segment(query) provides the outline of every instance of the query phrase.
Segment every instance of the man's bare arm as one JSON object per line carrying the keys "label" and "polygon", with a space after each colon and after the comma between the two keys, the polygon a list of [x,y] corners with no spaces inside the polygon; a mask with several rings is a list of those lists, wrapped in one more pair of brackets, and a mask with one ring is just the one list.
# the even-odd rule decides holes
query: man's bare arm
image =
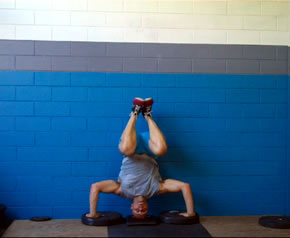
{"label": "man's bare arm", "polygon": [[160,194],[168,193],[173,192],[182,192],[184,200],[186,205],[187,213],[183,213],[180,215],[187,216],[194,216],[195,214],[194,209],[194,205],[192,193],[191,189],[190,184],[181,181],[170,179],[166,179],[165,181],[160,183]]}
{"label": "man's bare arm", "polygon": [[106,180],[104,181],[98,182],[91,185],[90,196],[90,214],[86,215],[89,217],[94,217],[96,218],[100,216],[100,214],[96,212],[98,202],[99,194],[100,192],[107,193],[113,193],[117,195],[121,194],[120,193],[120,183],[117,182],[112,180]]}

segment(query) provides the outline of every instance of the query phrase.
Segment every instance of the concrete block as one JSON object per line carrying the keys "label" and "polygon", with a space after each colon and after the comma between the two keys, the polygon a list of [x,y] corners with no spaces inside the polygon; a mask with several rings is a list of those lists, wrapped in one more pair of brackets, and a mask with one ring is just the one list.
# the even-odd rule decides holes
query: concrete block
{"label": "concrete block", "polygon": [[16,69],[19,70],[28,70],[41,71],[46,70],[48,71],[52,69],[51,62],[51,58],[47,56],[16,56]]}
{"label": "concrete block", "polygon": [[192,100],[191,89],[187,88],[158,88],[158,92],[157,90],[158,96],[158,102],[175,102],[173,103],[180,102],[189,102]]}
{"label": "concrete block", "polygon": [[214,59],[213,60],[209,59],[195,59],[193,62],[193,67],[192,71],[195,73],[218,73],[222,74],[226,73],[226,60]]}
{"label": "concrete block", "polygon": [[119,88],[89,88],[88,91],[88,99],[89,101],[108,102],[118,102],[122,100],[123,93],[123,89]]}
{"label": "concrete block", "polygon": [[101,26],[105,26],[106,24],[106,14],[102,12],[98,12],[80,11],[72,12],[74,11],[70,12],[71,25],[78,26],[94,26],[92,27]]}
{"label": "concrete block", "polygon": [[70,85],[70,73],[58,72],[35,72],[35,85],[39,85],[54,86],[66,86]]}
{"label": "concrete block", "polygon": [[205,89],[193,88],[191,94],[192,92],[192,101],[194,102],[198,102],[198,103],[202,102],[221,103],[225,102],[226,100],[226,91],[223,89]]}
{"label": "concrete block", "polygon": [[70,144],[70,137],[68,133],[64,132],[37,132],[39,133],[35,133],[35,141],[36,145],[45,146],[65,146]]}
{"label": "concrete block", "polygon": [[0,24],[10,25],[19,24],[34,24],[34,12],[31,10],[25,10],[5,9],[1,9],[0,12]]}
{"label": "concrete block", "polygon": [[140,47],[143,46],[139,43],[106,43],[106,55],[110,57],[140,57],[142,52],[141,51],[142,48]]}
{"label": "concrete block", "polygon": [[88,29],[92,29],[84,26],[53,26],[51,32],[52,30],[52,40],[57,41],[88,41]]}
{"label": "concrete block", "polygon": [[32,41],[25,41],[7,40],[0,40],[0,54],[7,55],[34,55],[34,42]]}
{"label": "concrete block", "polygon": [[79,117],[79,116],[94,117],[101,117],[105,116],[105,105],[102,103],[80,103],[74,102],[72,103],[71,104],[71,115]]}
{"label": "concrete block", "polygon": [[105,56],[106,54],[106,43],[100,42],[71,42],[71,55],[74,56],[90,56],[88,57],[95,56]]}
{"label": "concrete block", "polygon": [[35,112],[34,112],[36,116],[69,116],[70,112],[70,104],[68,101],[67,103],[63,102],[35,102],[34,104],[35,108]]}
{"label": "concrete block", "polygon": [[78,71],[87,71],[88,69],[88,59],[84,57],[63,57],[59,56],[61,57],[52,57],[51,61],[52,65],[52,70],[57,71],[73,71],[71,72]]}
{"label": "concrete block", "polygon": [[0,145],[3,146],[29,146],[34,145],[34,137],[33,133],[27,132],[15,132],[11,131],[13,132],[0,132]]}
{"label": "concrete block", "polygon": [[243,56],[240,58],[251,59],[275,59],[275,47],[271,46],[260,46],[246,45],[248,46],[243,46]]}
{"label": "concrete block", "polygon": [[15,85],[33,85],[34,83],[34,72],[15,71],[1,71],[0,74],[0,85],[10,85],[8,86]]}
{"label": "concrete block", "polygon": [[20,86],[16,87],[16,100],[32,100],[43,101],[47,101],[51,99],[51,88],[49,87],[27,86]]}
{"label": "concrete block", "polygon": [[108,86],[113,87],[137,87],[141,85],[141,82],[142,74],[128,73],[107,73],[106,76]]}
{"label": "concrete block", "polygon": [[107,164],[104,162],[73,162],[72,165],[72,175],[77,177],[82,176],[97,176],[95,175],[102,176],[106,176],[108,172],[107,169]]}
{"label": "concrete block", "polygon": [[207,103],[176,103],[175,106],[175,116],[178,117],[196,117],[194,118],[203,117],[208,117],[209,115],[209,107]]}
{"label": "concrete block", "polygon": [[107,144],[107,133],[101,132],[98,133],[94,132],[79,132],[77,133],[72,133],[71,138],[72,141],[71,142],[73,146],[85,146],[83,147],[92,146],[101,146],[99,147],[106,146]]}
{"label": "concrete block", "polygon": [[[210,76],[211,75],[197,74],[176,74],[176,86],[179,87],[191,87],[196,88],[194,87],[202,88],[207,87],[209,86],[209,82],[208,79]],[[220,81],[216,78],[219,76],[214,76],[215,80]]]}
{"label": "concrete block", "polygon": [[[88,152],[86,148],[82,148],[60,147],[55,147],[51,146],[53,147],[24,147],[18,148],[17,155],[17,159],[23,161],[40,161],[45,162],[45,161],[49,162],[54,161],[58,162],[63,161],[61,162],[69,161],[67,162],[74,161],[84,161],[88,159]],[[52,181],[50,181],[51,186],[52,185]],[[52,178],[53,181],[53,179],[58,179],[56,178]]]}
{"label": "concrete block", "polygon": [[192,64],[191,60],[183,59],[167,59],[163,58],[165,59],[159,59],[158,62],[158,72],[162,72],[166,73],[170,72],[175,73],[191,73],[192,71]]}
{"label": "concrete block", "polygon": [[275,104],[246,104],[248,105],[244,107],[243,114],[245,118],[273,118],[275,117],[276,109]]}
{"label": "concrete block", "polygon": [[288,101],[288,94],[287,90],[283,89],[279,90],[280,89],[264,89],[260,91],[260,102],[263,103],[287,103]]}
{"label": "concrete block", "polygon": [[52,40],[52,27],[50,26],[46,26],[28,25],[16,25],[15,28],[15,39],[20,40],[32,40],[30,39],[37,40]]}
{"label": "concrete block", "polygon": [[1,177],[2,182],[3,180],[3,185],[1,186],[3,186],[1,190],[2,192],[6,192],[11,191],[11,192],[16,190],[17,182],[17,178],[15,177],[9,176],[11,177]]}
{"label": "concrete block", "polygon": [[242,104],[209,104],[209,117],[222,118],[241,118],[243,115],[243,111],[244,105]]}
{"label": "concrete block", "polygon": [[93,72],[122,72],[122,60],[121,58],[109,57],[90,57],[92,58],[88,58],[88,71]]}
{"label": "concrete block", "polygon": [[276,104],[276,111],[273,113],[275,114],[277,118],[287,118],[288,109],[287,108],[287,104]]}
{"label": "concrete block", "polygon": [[0,86],[0,100],[6,101],[7,100],[14,100],[15,98],[15,87],[13,86]]}
{"label": "concrete block", "polygon": [[39,206],[63,206],[71,204],[71,193],[69,192],[62,191],[58,191],[53,194],[51,192],[45,191],[38,191],[37,194],[36,200],[36,204]]}
{"label": "concrete block", "polygon": [[70,23],[70,16],[69,12],[63,11],[35,11],[35,20],[34,24],[39,25],[69,25]]}
{"label": "concrete block", "polygon": [[287,48],[289,47],[283,46],[277,46],[276,48],[275,46],[276,54],[276,59],[279,60],[287,60],[288,58],[288,50]]}
{"label": "concrete block", "polygon": [[229,103],[259,103],[260,101],[260,91],[257,89],[228,89],[226,93],[226,102]]}
{"label": "concrete block", "polygon": [[261,73],[264,74],[284,75],[288,73],[287,62],[287,61],[282,60],[278,61],[271,60],[265,61],[267,60],[262,60],[261,63]]}
{"label": "concrete block", "polygon": [[151,87],[155,88],[156,87],[175,87],[176,76],[177,78],[178,76],[179,75],[169,74],[157,74],[151,73],[153,74],[144,73],[146,74],[142,74],[142,84],[143,88]]}
{"label": "concrete block", "polygon": [[90,87],[95,86],[106,86],[106,75],[105,73],[89,72],[83,72],[79,73],[77,72],[75,73],[71,73],[71,85],[74,86],[86,86]]}
{"label": "concrete block", "polygon": [[0,131],[10,131],[15,129],[15,119],[12,117],[1,117],[0,120]]}
{"label": "concrete block", "polygon": [[126,72],[157,72],[157,59],[151,58],[126,58],[124,59],[123,60],[123,71]]}
{"label": "concrete block", "polygon": [[275,16],[245,16],[244,19],[244,29],[247,30],[252,30],[269,31],[273,31],[277,30],[277,21]]}
{"label": "concrete block", "polygon": [[232,74],[259,74],[260,72],[259,61],[257,60],[231,60],[231,59],[227,61],[227,73]]}
{"label": "concrete block", "polygon": [[88,94],[87,89],[88,88],[78,87],[56,87],[52,88],[52,100],[55,101],[68,101],[66,102],[75,101],[87,101]]}
{"label": "concrete block", "polygon": [[122,129],[123,129],[122,120],[121,118],[89,118],[88,121],[88,130],[91,131],[116,131],[121,133]]}
{"label": "concrete block", "polygon": [[190,58],[194,57],[194,51],[196,47],[196,46],[188,44],[161,44],[151,43],[147,43],[142,45],[142,55],[145,57],[162,57],[160,58],[167,57]]}
{"label": "concrete block", "polygon": [[[54,187],[56,191],[88,191],[88,190],[90,187],[90,185],[87,177],[55,177],[53,181],[53,187]],[[71,186],[67,186],[67,184],[71,184]]]}
{"label": "concrete block", "polygon": [[33,102],[0,102],[0,115],[5,116],[26,116],[33,115]]}
{"label": "concrete block", "polygon": [[0,69],[3,70],[15,70],[15,57],[13,56],[0,56]]}
{"label": "concrete block", "polygon": [[[18,206],[20,207],[31,206],[34,204],[35,204],[36,197],[34,192],[6,192],[1,194],[2,199],[3,203],[5,203],[6,206]],[[21,196],[21,200],[20,198]]]}
{"label": "concrete block", "polygon": [[35,171],[33,174],[36,176],[50,176],[55,177],[60,176],[58,177],[65,176],[70,176],[71,174],[71,163],[69,162],[60,162],[56,161],[58,162],[34,162],[35,164],[34,169],[35,167]]}
{"label": "concrete block", "polygon": [[[16,147],[10,147],[4,146],[6,147],[1,147],[1,153],[0,151],[1,161],[12,161],[17,159],[16,156],[17,150],[16,152]],[[8,178],[7,179],[7,180],[11,179],[14,177],[10,177]],[[15,188],[15,186],[10,187],[12,188]],[[3,185],[5,186],[5,182]],[[13,190],[15,189],[11,189]]]}
{"label": "concrete block", "polygon": [[80,118],[71,117],[67,118],[52,118],[51,125],[52,130],[59,131],[82,131],[86,129],[86,119],[84,118]]}
{"label": "concrete block", "polygon": [[43,55],[58,56],[58,55],[62,56],[66,56],[70,55],[70,49],[71,51],[70,42],[61,42],[43,41],[36,41],[35,44],[35,55]]}
{"label": "concrete block", "polygon": [[46,131],[50,130],[50,118],[36,117],[17,117],[16,120],[16,125],[15,123],[16,130],[21,131]]}
{"label": "concrete block", "polygon": [[48,176],[47,177],[37,176],[32,176],[26,177],[22,176],[17,178],[17,191],[26,192],[44,191],[51,190],[52,188],[52,178]]}
{"label": "concrete block", "polygon": [[242,58],[243,52],[243,46],[239,45],[214,45],[210,46],[209,44],[210,53],[210,57],[217,58],[226,59],[235,58],[239,59]]}
{"label": "concrete block", "polygon": [[226,131],[235,132],[243,132],[241,133],[248,132],[259,132],[260,130],[260,123],[259,119],[254,119],[254,118],[252,119],[227,119],[226,124]]}

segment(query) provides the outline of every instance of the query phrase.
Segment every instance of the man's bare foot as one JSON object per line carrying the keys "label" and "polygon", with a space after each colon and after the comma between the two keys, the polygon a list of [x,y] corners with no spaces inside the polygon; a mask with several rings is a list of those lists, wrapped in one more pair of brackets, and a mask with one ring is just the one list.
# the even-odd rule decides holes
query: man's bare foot
{"label": "man's bare foot", "polygon": [[179,213],[179,215],[181,215],[185,217],[192,217],[196,215],[194,211],[193,213]]}
{"label": "man's bare foot", "polygon": [[101,214],[99,213],[93,214],[91,215],[90,213],[85,215],[87,216],[85,217],[92,218],[99,218]]}

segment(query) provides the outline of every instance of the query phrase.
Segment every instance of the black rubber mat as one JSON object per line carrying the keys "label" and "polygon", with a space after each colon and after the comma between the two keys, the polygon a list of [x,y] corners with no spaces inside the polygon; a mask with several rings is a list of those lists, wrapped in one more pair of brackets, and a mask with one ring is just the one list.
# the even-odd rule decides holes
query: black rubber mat
{"label": "black rubber mat", "polygon": [[121,224],[108,227],[108,237],[211,237],[209,233],[201,224],[185,225],[174,225],[161,223],[161,224],[153,226],[129,226],[126,224]]}

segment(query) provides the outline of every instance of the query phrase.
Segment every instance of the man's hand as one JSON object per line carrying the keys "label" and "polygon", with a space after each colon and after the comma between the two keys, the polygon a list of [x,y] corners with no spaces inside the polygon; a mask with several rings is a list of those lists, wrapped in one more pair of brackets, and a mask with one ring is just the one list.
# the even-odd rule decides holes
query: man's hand
{"label": "man's hand", "polygon": [[195,213],[179,213],[179,215],[181,215],[185,217],[192,217],[196,215]]}
{"label": "man's hand", "polygon": [[91,218],[98,218],[102,215],[100,213],[96,212],[96,213],[92,215],[90,214],[86,214],[86,217]]}

